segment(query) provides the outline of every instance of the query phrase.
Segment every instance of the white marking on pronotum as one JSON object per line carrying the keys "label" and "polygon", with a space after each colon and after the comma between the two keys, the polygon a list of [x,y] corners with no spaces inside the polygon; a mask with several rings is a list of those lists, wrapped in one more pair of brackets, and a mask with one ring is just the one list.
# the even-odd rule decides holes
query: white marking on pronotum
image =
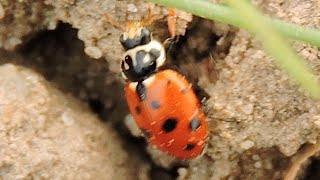
{"label": "white marking on pronotum", "polygon": [[143,62],[144,63],[146,63],[150,61],[151,59],[149,54],[148,54],[144,57]]}
{"label": "white marking on pronotum", "polygon": [[150,87],[154,80],[155,80],[155,76],[153,75],[149,77],[143,81],[143,83],[145,86],[146,87]]}
{"label": "white marking on pronotum", "polygon": [[138,84],[138,82],[130,82],[129,87],[131,90],[136,90],[136,88]]}

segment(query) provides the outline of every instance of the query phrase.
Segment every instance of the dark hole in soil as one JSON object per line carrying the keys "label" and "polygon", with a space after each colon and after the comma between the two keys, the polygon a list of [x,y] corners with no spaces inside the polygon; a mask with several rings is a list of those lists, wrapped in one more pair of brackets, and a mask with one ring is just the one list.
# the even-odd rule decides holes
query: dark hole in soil
{"label": "dark hole in soil", "polygon": [[212,32],[211,27],[212,22],[204,19],[199,19],[194,26],[187,30],[185,36],[180,36],[178,43],[173,44],[172,48],[169,52],[172,59],[172,64],[176,65],[183,64],[189,61],[197,62],[202,61],[207,59],[207,58],[214,49],[219,38],[217,35]]}
{"label": "dark hole in soil", "polygon": [[319,180],[320,178],[320,158],[311,158],[311,162],[308,166],[305,172],[306,172],[304,176],[304,177],[301,178],[301,180]]}
{"label": "dark hole in soil", "polygon": [[[124,148],[128,150],[129,154],[138,158],[151,164],[152,172],[150,172],[150,177],[157,177],[152,174],[161,174],[165,173],[170,179],[174,179],[176,172],[175,170],[169,170],[156,166],[149,155],[146,151],[147,143],[144,138],[137,138],[132,136],[128,130],[123,124],[123,120],[128,111],[124,97],[123,84],[117,81],[107,85],[103,84],[105,77],[115,76],[115,74],[110,73],[106,67],[106,61],[103,60],[99,61],[90,59],[84,52],[84,43],[77,38],[77,30],[66,24],[60,23],[55,30],[47,30],[36,33],[27,39],[18,49],[18,55],[22,56],[23,60],[17,64],[30,67],[44,75],[46,79],[55,83],[59,89],[67,93],[72,93],[75,97],[87,102],[92,111],[98,115],[102,121],[108,120],[112,121],[113,126],[125,143]],[[97,75],[93,77],[87,75],[91,67],[91,71],[97,72]],[[89,81],[93,82],[91,86],[87,87],[85,83]],[[110,103],[105,104],[105,100],[110,100]],[[10,53],[6,56],[15,56]]]}
{"label": "dark hole in soil", "polygon": [[104,109],[104,105],[101,100],[97,99],[89,99],[89,100],[88,102],[90,107],[92,111],[98,114],[100,114]]}
{"label": "dark hole in soil", "polygon": [[160,167],[155,167],[155,166],[151,169],[150,174],[150,178],[153,180],[174,180],[177,176],[178,175],[174,176],[173,177],[173,173],[168,170],[164,169]]}

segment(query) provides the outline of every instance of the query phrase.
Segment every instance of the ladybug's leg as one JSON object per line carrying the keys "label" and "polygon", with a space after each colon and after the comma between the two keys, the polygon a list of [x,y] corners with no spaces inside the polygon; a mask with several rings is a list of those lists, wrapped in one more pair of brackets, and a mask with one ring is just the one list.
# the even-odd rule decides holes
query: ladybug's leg
{"label": "ladybug's leg", "polygon": [[175,30],[176,20],[176,10],[172,8],[170,8],[169,10],[168,21],[167,19],[168,23],[168,28],[171,38],[175,37],[175,32],[176,28]]}
{"label": "ladybug's leg", "polygon": [[168,38],[163,42],[164,48],[165,46],[165,51],[168,52],[170,51],[173,46],[173,44],[177,42],[178,40],[178,36],[176,36],[172,38]]}
{"label": "ladybug's leg", "polygon": [[170,34],[170,38],[166,39],[163,44],[167,52],[168,51],[169,51],[174,43],[178,42],[179,38],[179,36],[176,36],[175,31],[176,33],[176,10],[170,7],[167,22],[168,26],[168,30]]}
{"label": "ladybug's leg", "polygon": [[159,19],[160,19],[160,18],[159,14],[152,14],[151,9],[150,5],[149,7],[148,5],[147,13],[147,17],[145,18],[140,22],[143,24],[141,25],[145,27],[150,25],[151,24],[155,21]]}

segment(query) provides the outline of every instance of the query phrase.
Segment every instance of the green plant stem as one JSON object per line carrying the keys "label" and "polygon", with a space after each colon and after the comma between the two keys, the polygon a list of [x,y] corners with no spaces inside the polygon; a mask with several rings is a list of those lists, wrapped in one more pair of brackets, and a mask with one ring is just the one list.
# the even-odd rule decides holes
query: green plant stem
{"label": "green plant stem", "polygon": [[209,19],[231,24],[248,30],[256,34],[259,39],[261,40],[264,47],[274,58],[275,62],[284,70],[304,89],[313,97],[320,98],[320,87],[310,69],[294,52],[286,43],[280,34],[276,30],[287,37],[306,42],[315,45],[320,46],[320,32],[313,29],[306,28],[279,20],[276,20],[266,17],[261,14],[245,0],[226,0],[231,7],[229,7],[222,5],[211,3],[204,0],[148,0],[158,4],[183,10],[190,13]]}
{"label": "green plant stem", "polygon": [[[163,6],[177,8],[201,17],[208,19],[220,21],[224,23],[230,24],[239,27],[247,29],[247,27],[242,23],[242,19],[229,7],[219,4],[212,3],[204,0],[150,0],[148,1],[153,2]],[[312,28],[307,28],[291,23],[286,22],[282,20],[274,19],[268,17],[264,17],[266,22],[273,27],[283,35],[289,38],[301,41],[320,47],[320,31]]]}
{"label": "green plant stem", "polygon": [[309,92],[311,96],[316,97],[320,97],[320,87],[311,71],[307,66],[286,43],[280,34],[279,34],[270,26],[268,24],[261,13],[254,8],[249,2],[242,0],[226,0],[230,6],[234,11],[238,17],[243,19],[242,23],[246,28],[255,33],[262,43],[267,52],[268,52],[274,57],[274,61],[292,77],[301,87]]}

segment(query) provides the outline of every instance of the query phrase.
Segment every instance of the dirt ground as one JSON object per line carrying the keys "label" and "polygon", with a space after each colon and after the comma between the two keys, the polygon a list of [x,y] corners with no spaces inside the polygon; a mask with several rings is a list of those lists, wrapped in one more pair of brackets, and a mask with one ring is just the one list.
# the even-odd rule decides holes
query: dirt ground
{"label": "dirt ground", "polygon": [[[310,99],[274,64],[272,59],[263,50],[258,41],[246,31],[218,22],[214,22],[177,11],[177,34],[181,35],[166,55],[171,64],[179,68],[195,86],[199,87],[198,95],[206,97],[210,132],[207,152],[201,158],[186,162],[178,161],[149,146],[141,136],[129,114],[124,97],[123,86],[124,82],[119,75],[119,64],[123,51],[118,41],[121,31],[106,22],[105,15],[117,22],[124,22],[126,18],[140,19],[146,15],[149,6],[161,19],[150,26],[155,38],[163,41],[170,36],[166,24],[168,9],[141,1],[131,0],[124,1],[110,0],[32,0],[18,1],[0,0],[0,179],[213,179],[319,179],[320,125],[320,105],[319,100]],[[320,3],[316,0],[256,0],[255,4],[261,8],[266,14],[305,26],[320,28]],[[306,60],[315,73],[320,79],[320,55],[319,48],[298,42],[290,41],[290,45]]]}

